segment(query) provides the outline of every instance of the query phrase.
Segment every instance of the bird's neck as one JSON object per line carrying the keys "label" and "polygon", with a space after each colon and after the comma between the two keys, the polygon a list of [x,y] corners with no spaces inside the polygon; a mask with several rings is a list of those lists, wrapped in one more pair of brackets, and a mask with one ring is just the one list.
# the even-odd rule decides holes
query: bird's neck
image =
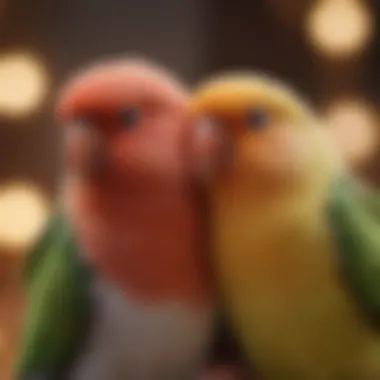
{"label": "bird's neck", "polygon": [[323,198],[317,193],[297,192],[275,197],[265,196],[254,198],[248,196],[228,196],[223,192],[216,196],[213,206],[214,238],[215,250],[219,256],[219,269],[225,283],[243,288],[256,286],[258,290],[263,286],[276,286],[290,276],[294,276],[294,284],[306,284],[309,279],[303,277],[306,268],[315,273],[321,273],[327,268],[332,268],[331,258],[327,247],[331,244],[325,221]]}
{"label": "bird's neck", "polygon": [[168,301],[186,300],[193,305],[203,304],[208,301],[210,291],[205,272],[206,264],[202,249],[202,237],[199,229],[197,212],[186,186],[161,189],[124,189],[78,186],[67,186],[66,193],[67,211],[77,233],[77,238],[86,256],[99,273],[115,283],[131,295],[147,298],[153,301],[164,298]]}

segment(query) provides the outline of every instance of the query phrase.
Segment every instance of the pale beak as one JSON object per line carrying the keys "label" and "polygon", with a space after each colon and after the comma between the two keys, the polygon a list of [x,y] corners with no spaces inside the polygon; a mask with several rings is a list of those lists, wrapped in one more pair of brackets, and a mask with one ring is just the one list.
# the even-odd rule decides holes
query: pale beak
{"label": "pale beak", "polygon": [[101,135],[96,129],[92,129],[81,125],[69,125],[66,130],[66,145],[68,170],[77,176],[89,178],[97,177],[104,174],[107,166],[107,155],[103,137]]}
{"label": "pale beak", "polygon": [[194,134],[194,152],[196,160],[197,173],[201,181],[205,183],[209,183],[216,179],[216,177],[228,170],[232,167],[234,151],[232,137],[227,133],[225,129],[212,119],[204,118],[196,123]]}

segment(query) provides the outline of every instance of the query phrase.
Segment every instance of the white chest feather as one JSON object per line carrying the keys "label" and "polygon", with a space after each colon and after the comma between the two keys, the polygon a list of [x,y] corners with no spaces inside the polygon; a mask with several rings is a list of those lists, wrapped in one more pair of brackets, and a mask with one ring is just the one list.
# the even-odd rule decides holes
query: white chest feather
{"label": "white chest feather", "polygon": [[211,337],[213,313],[211,309],[201,310],[190,310],[179,304],[149,305],[130,299],[106,282],[98,280],[93,286],[94,308],[94,317],[92,330],[85,349],[80,356],[70,376],[70,380],[182,380],[194,378],[205,358]]}

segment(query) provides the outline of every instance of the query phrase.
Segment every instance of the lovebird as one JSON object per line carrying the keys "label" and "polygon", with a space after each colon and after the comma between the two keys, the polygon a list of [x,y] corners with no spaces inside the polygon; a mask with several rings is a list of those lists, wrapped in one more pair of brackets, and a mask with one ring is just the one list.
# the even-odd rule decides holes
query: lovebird
{"label": "lovebird", "polygon": [[343,161],[317,114],[298,92],[278,79],[254,72],[231,72],[206,80],[195,92],[191,104],[191,111],[198,124],[197,154],[200,178],[208,193],[212,263],[227,315],[250,363],[265,380],[380,380],[380,198],[378,192],[362,179],[354,176]]}
{"label": "lovebird", "polygon": [[25,380],[178,380],[193,379],[202,365],[212,336],[213,320],[213,300],[211,287],[207,276],[196,197],[193,193],[193,181],[186,148],[189,132],[186,112],[188,91],[161,67],[138,59],[121,59],[103,62],[84,69],[67,84],[58,100],[57,118],[64,131],[64,171],[60,201],[46,229],[32,251],[26,267],[29,301],[26,325],[21,345],[18,379]]}

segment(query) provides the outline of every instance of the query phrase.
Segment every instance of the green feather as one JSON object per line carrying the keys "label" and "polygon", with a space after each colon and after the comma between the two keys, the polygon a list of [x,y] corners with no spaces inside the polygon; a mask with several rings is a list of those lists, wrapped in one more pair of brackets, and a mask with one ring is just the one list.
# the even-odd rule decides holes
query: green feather
{"label": "green feather", "polygon": [[329,204],[329,215],[332,229],[338,246],[342,264],[343,273],[349,284],[356,295],[361,307],[373,321],[380,326],[380,195],[370,186],[351,179],[345,179],[338,182],[332,192],[331,200]]}
{"label": "green feather", "polygon": [[32,281],[34,274],[47,254],[51,251],[50,248],[51,244],[54,240],[58,233],[64,226],[66,222],[63,214],[59,208],[58,210],[54,211],[45,229],[40,236],[31,251],[28,255],[28,259],[24,268],[24,276],[28,284]]}
{"label": "green feather", "polygon": [[89,300],[89,269],[80,262],[74,237],[69,228],[63,214],[53,215],[52,222],[48,227],[46,233],[38,243],[27,266],[26,272],[29,278],[34,277],[29,283],[29,292],[27,318],[25,329],[22,341],[18,367],[20,379],[37,374],[45,374],[44,378],[53,380],[57,378],[57,374],[62,372],[65,366],[73,359],[83,332],[88,324]]}

